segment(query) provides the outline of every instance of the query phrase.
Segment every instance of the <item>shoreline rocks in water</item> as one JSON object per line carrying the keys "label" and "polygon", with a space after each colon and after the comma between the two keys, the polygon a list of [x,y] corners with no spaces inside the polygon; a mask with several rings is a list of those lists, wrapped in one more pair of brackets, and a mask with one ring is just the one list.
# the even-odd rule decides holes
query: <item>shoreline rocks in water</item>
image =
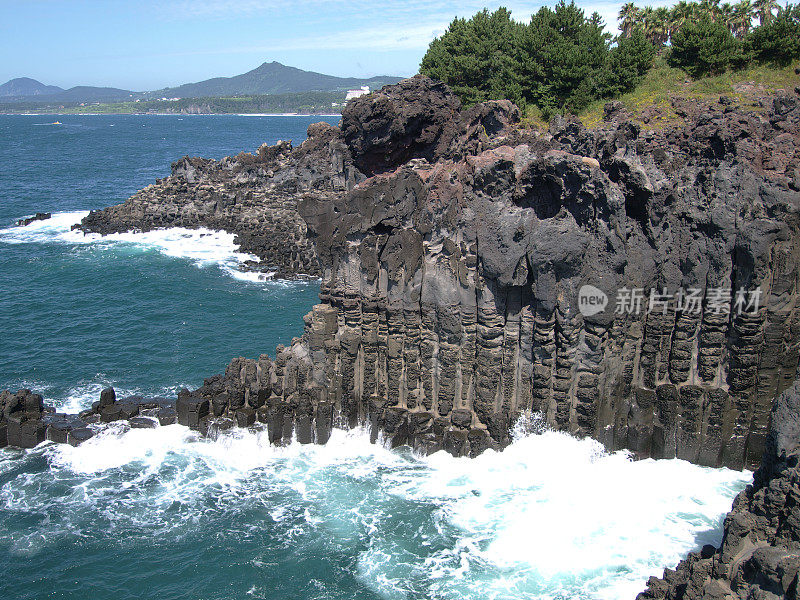
{"label": "shoreline rocks in water", "polygon": [[23,389],[13,394],[8,391],[0,392],[0,448],[7,447],[32,448],[47,440],[59,443],[66,443],[77,445],[92,437],[93,433],[78,416],[56,413],[52,407],[46,406],[42,396],[27,389]]}
{"label": "shoreline rocks in water", "polygon": [[296,149],[288,142],[281,142],[271,147],[264,144],[255,154],[245,153],[219,160],[186,157],[172,164],[172,174],[143,189],[121,204],[92,212],[73,228],[102,235],[130,231],[148,231],[167,227],[206,228],[233,233],[240,252],[256,255],[258,262],[248,261],[244,269],[265,273],[280,279],[316,278],[320,272],[314,248],[307,235],[306,224],[297,211],[297,200],[304,193],[332,194],[344,192],[345,173],[351,168],[345,158],[343,144],[332,135],[333,127],[321,122],[309,127],[307,140]]}
{"label": "shoreline rocks in water", "polygon": [[[185,158],[173,165],[173,174],[117,206],[93,212],[79,227],[100,233],[175,225],[213,227],[236,231],[244,251],[260,248],[262,263],[279,262],[278,276],[297,276],[313,259],[322,278],[321,302],[306,318],[304,335],[270,359],[240,360],[236,389],[219,389],[213,377],[191,395],[198,427],[206,405],[244,424],[266,410],[313,427],[318,406],[334,406],[335,419],[348,426],[369,421],[395,444],[472,455],[510,443],[510,427],[521,413],[540,412],[551,427],[596,438],[612,450],[627,448],[639,457],[680,458],[708,466],[756,466],[763,452],[772,400],[796,378],[800,353],[798,286],[800,197],[794,188],[798,167],[800,103],[796,94],[775,96],[765,113],[676,100],[684,125],[647,132],[628,120],[620,106],[609,104],[604,125],[590,131],[574,120],[555,119],[547,133],[520,129],[518,109],[508,102],[487,102],[464,111],[445,85],[419,76],[347,103],[340,128],[322,123],[310,126],[308,139],[296,149],[286,142],[218,161]],[[633,313],[613,310],[619,289],[668,292],[661,311]],[[577,293],[588,284],[610,298],[605,312],[583,315]],[[733,293],[740,289],[762,296],[753,312],[735,312]],[[695,288],[701,293],[695,312],[680,305],[678,291]],[[714,301],[713,290],[728,290],[728,300]]]}
{"label": "shoreline rocks in water", "polygon": [[[175,405],[146,408],[204,433],[262,422],[271,442],[325,443],[332,427],[367,423],[391,445],[469,456],[510,444],[510,428],[520,414],[539,412],[550,427],[601,441],[609,450],[628,449],[637,457],[678,458],[708,466],[753,467],[766,457],[753,485],[740,496],[728,518],[722,550],[706,548],[651,584],[643,598],[794,597],[797,585],[797,450],[797,431],[781,429],[798,420],[797,387],[781,395],[769,424],[774,400],[797,379],[800,350],[800,104],[797,90],[762,101],[762,112],[676,98],[672,105],[682,122],[662,130],[645,130],[628,119],[620,105],[608,104],[605,123],[590,131],[573,119],[555,118],[547,133],[521,129],[519,111],[508,102],[487,102],[464,111],[445,85],[418,76],[347,103],[340,128],[324,124],[309,126],[309,139],[297,148],[282,144],[218,162],[186,158],[173,165],[173,175],[117,206],[92,213],[79,228],[100,233],[171,226],[212,227],[235,232],[243,249],[289,278],[311,268],[322,277],[320,301],[305,318],[303,335],[270,357],[238,358],[196,390],[181,390]],[[106,396],[85,420],[140,419],[141,405]],[[658,310],[614,310],[619,291],[641,290],[644,306],[655,291],[663,297]],[[606,310],[582,313],[578,292],[588,285],[607,298]],[[736,291],[761,295],[752,311],[736,311]],[[682,301],[679,291],[700,290],[695,311]],[[32,440],[41,435],[37,425],[28,425]]]}
{"label": "shoreline rocks in water", "polygon": [[20,219],[16,221],[16,226],[22,227],[27,226],[34,222],[39,221],[50,219],[52,217],[51,213],[47,212],[47,213],[38,212],[33,216],[29,217]]}
{"label": "shoreline rocks in water", "polygon": [[637,600],[685,600],[697,598],[736,600],[754,599],[767,600],[798,597],[798,575],[800,571],[800,381],[779,396],[773,409],[770,430],[762,463],[754,476],[754,482],[735,498],[731,512],[725,517],[723,538],[720,548],[705,546],[701,551],[692,553],[674,569],[666,569],[663,578],[652,577],[648,582],[648,589],[637,596]]}

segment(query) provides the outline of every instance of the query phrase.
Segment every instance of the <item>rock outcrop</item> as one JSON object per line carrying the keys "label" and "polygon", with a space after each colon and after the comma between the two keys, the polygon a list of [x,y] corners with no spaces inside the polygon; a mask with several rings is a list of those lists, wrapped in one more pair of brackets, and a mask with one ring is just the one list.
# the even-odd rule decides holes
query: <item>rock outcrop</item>
{"label": "rock outcrop", "polygon": [[[91,214],[82,227],[98,231],[199,224],[237,231],[244,249],[256,252],[286,275],[304,270],[322,274],[321,302],[306,318],[305,333],[272,359],[236,359],[225,373],[185,396],[193,407],[182,419],[201,429],[203,419],[225,416],[246,424],[255,419],[269,423],[276,441],[296,433],[309,441],[332,420],[346,425],[369,421],[393,443],[471,455],[508,443],[510,427],[520,414],[538,410],[552,427],[594,437],[612,449],[629,448],[639,457],[680,458],[709,466],[755,466],[763,455],[772,400],[796,379],[800,346],[798,313],[800,109],[797,93],[768,99],[766,112],[746,111],[725,104],[682,104],[685,124],[660,131],[639,129],[617,105],[609,105],[604,126],[588,131],[577,120],[556,119],[545,134],[519,128],[519,110],[507,102],[489,102],[464,111],[446,86],[419,76],[348,103],[339,129],[322,123],[309,128],[309,139],[295,150],[284,143],[220,162],[184,158],[167,181],[142,191],[122,205]],[[276,235],[269,214],[284,224],[290,211],[299,236]],[[587,293],[596,307],[580,305]]]}
{"label": "rock outcrop", "polygon": [[638,596],[638,600],[741,599],[777,600],[782,598],[793,599],[798,598],[798,575],[800,571],[800,383],[796,383],[777,398],[772,415],[770,430],[761,467],[755,473],[754,482],[735,498],[731,512],[725,518],[723,539],[720,548],[705,546],[701,551],[692,553],[674,569],[666,569],[663,578],[650,578],[647,590]]}
{"label": "rock outcrop", "polygon": [[[485,105],[460,113],[446,87],[416,78],[347,104],[341,130],[353,163],[370,176],[335,196],[303,195],[299,207],[315,243],[323,274],[321,304],[308,316],[305,336],[279,352],[270,380],[280,382],[269,400],[291,412],[308,396],[332,403],[344,423],[371,421],[395,443],[472,455],[508,443],[510,426],[521,412],[541,411],[552,426],[599,439],[612,449],[629,448],[641,457],[677,457],[706,465],[755,466],[763,453],[772,399],[795,380],[800,352],[797,303],[800,197],[797,192],[799,103],[796,95],[776,97],[766,114],[741,112],[724,105],[695,107],[681,128],[646,132],[621,117],[592,132],[570,120],[556,121],[547,135],[509,128],[515,117],[503,104]],[[578,292],[588,284],[609,299],[605,311],[581,314]],[[626,300],[640,311],[615,310],[615,300],[625,290],[641,290],[642,298]],[[426,93],[424,107],[407,102],[415,85]]]}
{"label": "rock outcrop", "polygon": [[53,216],[49,213],[37,212],[35,215],[17,220],[16,225],[19,227],[24,227],[29,225],[37,221],[41,221],[49,219]]}
{"label": "rock outcrop", "polygon": [[7,390],[0,393],[0,448],[8,446],[23,448],[32,448],[47,440],[59,443],[79,444],[93,436],[94,432],[85,426],[88,424],[77,416],[58,413],[51,407],[45,405],[43,397],[25,388],[13,394]]}
{"label": "rock outcrop", "polygon": [[254,254],[259,260],[246,263],[249,269],[268,273],[277,278],[290,279],[307,276],[316,277],[320,273],[315,251],[307,236],[305,223],[297,211],[297,198],[309,190],[321,195],[345,192],[345,182],[359,179],[347,160],[347,154],[336,129],[322,122],[308,127],[308,139],[295,150],[288,141],[270,147],[264,144],[255,154],[245,153],[219,160],[186,157],[172,164],[172,174],[135,194],[123,204],[92,212],[75,228],[103,235],[128,231],[148,231],[166,227],[206,228],[232,232],[241,252]]}

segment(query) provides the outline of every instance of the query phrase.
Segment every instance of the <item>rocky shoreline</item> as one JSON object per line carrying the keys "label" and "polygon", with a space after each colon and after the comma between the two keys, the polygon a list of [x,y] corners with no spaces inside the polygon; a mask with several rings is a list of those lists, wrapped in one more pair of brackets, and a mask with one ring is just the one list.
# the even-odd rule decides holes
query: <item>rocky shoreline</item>
{"label": "rocky shoreline", "polygon": [[254,154],[244,153],[219,160],[186,157],[172,164],[172,174],[139,191],[122,204],[92,212],[73,228],[89,233],[107,234],[174,227],[215,229],[233,233],[240,252],[254,255],[256,259],[245,263],[243,268],[279,279],[316,278],[321,274],[313,244],[309,241],[305,222],[297,211],[297,198],[309,190],[335,193],[344,191],[344,165],[340,149],[330,145],[330,126],[320,122],[309,128],[309,137],[300,148],[293,149],[290,142],[281,142],[271,147],[264,145]]}
{"label": "rocky shoreline", "polygon": [[[464,111],[445,85],[419,76],[347,104],[340,129],[320,122],[309,127],[308,139],[296,149],[286,142],[218,161],[186,157],[173,165],[173,175],[137,193],[123,204],[91,213],[78,227],[102,234],[174,226],[233,230],[242,249],[261,257],[253,267],[284,277],[322,275],[321,303],[307,316],[304,336],[277,350],[275,359],[240,359],[239,388],[207,384],[191,395],[226,407],[221,410],[198,408],[198,414],[217,416],[262,408],[313,423],[319,405],[326,421],[330,405],[343,425],[371,422],[395,444],[472,455],[508,444],[510,427],[521,413],[541,412],[551,427],[597,438],[612,450],[627,448],[640,457],[681,458],[709,466],[757,466],[763,453],[772,399],[796,378],[800,348],[797,269],[800,210],[797,149],[800,108],[796,92],[764,101],[767,113],[733,108],[722,97],[717,105],[683,102],[684,127],[643,132],[614,103],[607,105],[605,125],[589,131],[573,120],[555,120],[547,133],[521,129],[519,111],[509,102],[488,102]],[[667,294],[659,312],[615,311],[612,303],[620,289],[666,292],[693,288],[702,293],[694,313],[679,305],[679,296]],[[577,294],[586,284],[611,299],[603,312],[582,315]],[[733,289],[759,292],[761,303],[749,312],[735,312]],[[712,288],[728,289],[731,298],[712,304]]]}
{"label": "rocky shoreline", "polygon": [[724,523],[724,536],[720,548],[705,546],[701,551],[692,553],[674,569],[666,569],[663,578],[652,577],[648,582],[648,590],[638,595],[637,600],[740,599],[776,600],[780,598],[794,599],[798,597],[798,575],[800,571],[800,381],[779,396],[773,409],[771,426],[762,463],[754,476],[754,482],[736,497]]}
{"label": "rocky shoreline", "polygon": [[[521,128],[519,111],[509,102],[490,102],[464,110],[444,85],[419,76],[347,103],[340,126],[311,125],[308,140],[296,149],[285,143],[219,161],[185,158],[173,165],[173,174],[118,206],[91,213],[79,228],[101,233],[173,226],[217,228],[236,233],[241,248],[260,257],[255,267],[286,277],[321,275],[320,303],[306,316],[304,334],[269,357],[234,359],[223,374],[208,378],[197,391],[182,390],[176,401],[112,399],[113,391],[80,418],[85,423],[126,419],[134,426],[176,421],[202,432],[263,423],[272,442],[326,443],[332,427],[366,423],[389,444],[470,457],[509,444],[511,426],[521,414],[540,412],[550,427],[599,440],[610,450],[629,449],[635,457],[679,458],[706,466],[755,467],[766,457],[753,485],[736,501],[721,551],[707,547],[658,580],[640,598],[794,597],[797,584],[794,541],[800,534],[793,445],[776,461],[775,439],[798,435],[796,395],[800,339],[800,90],[766,98],[750,111],[735,107],[724,98],[712,104],[677,98],[672,104],[684,123],[662,130],[643,130],[615,103],[608,104],[603,125],[589,131],[575,120],[555,119],[546,133]],[[45,409],[28,391],[3,396],[9,440],[32,440],[51,435]],[[619,309],[620,291],[642,290],[638,311]],[[606,302],[600,311],[587,311],[580,298],[585,288]],[[696,305],[689,305],[683,292],[697,290]],[[739,306],[739,292],[759,301]],[[744,562],[743,538],[751,539]],[[21,425],[35,437],[20,437]]]}

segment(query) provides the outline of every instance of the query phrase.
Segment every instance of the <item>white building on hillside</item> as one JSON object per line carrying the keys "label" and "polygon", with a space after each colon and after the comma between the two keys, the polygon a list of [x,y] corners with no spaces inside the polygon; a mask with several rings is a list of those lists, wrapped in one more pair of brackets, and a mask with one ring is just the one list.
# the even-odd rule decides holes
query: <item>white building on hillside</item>
{"label": "white building on hillside", "polygon": [[361,88],[353,90],[348,90],[346,96],[346,100],[349,100],[353,98],[357,98],[370,93],[370,89],[369,86],[361,86]]}

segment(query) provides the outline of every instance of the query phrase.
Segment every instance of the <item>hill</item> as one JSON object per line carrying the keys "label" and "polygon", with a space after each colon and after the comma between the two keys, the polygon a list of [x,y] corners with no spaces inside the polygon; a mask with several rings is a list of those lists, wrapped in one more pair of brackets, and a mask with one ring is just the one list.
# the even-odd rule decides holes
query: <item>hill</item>
{"label": "hill", "polygon": [[0,86],[0,97],[6,98],[9,97],[26,97],[48,95],[55,94],[64,91],[61,87],[46,85],[36,80],[25,77],[13,79],[1,85]]}
{"label": "hill", "polygon": [[83,86],[75,86],[57,94],[48,97],[47,101],[66,102],[105,102],[127,100],[140,95],[132,91],[117,88],[105,87]]}
{"label": "hill", "polygon": [[367,85],[373,89],[401,81],[401,77],[381,76],[366,79],[344,78],[303,70],[273,61],[262,65],[246,73],[231,77],[219,77],[157,91],[156,95],[185,98],[275,94],[296,93],[310,91],[340,91]]}
{"label": "hill", "polygon": [[109,87],[77,86],[65,90],[56,86],[49,86],[29,78],[13,79],[0,86],[0,101],[5,103],[43,102],[60,104],[67,103],[103,103],[124,102],[137,99],[154,101],[163,98],[221,98],[292,94],[311,92],[341,92],[362,86],[368,86],[374,90],[386,85],[399,82],[402,77],[380,76],[365,79],[337,77],[290,67],[277,62],[265,63],[256,68],[239,76],[211,78],[207,80],[154,91],[140,92]]}

